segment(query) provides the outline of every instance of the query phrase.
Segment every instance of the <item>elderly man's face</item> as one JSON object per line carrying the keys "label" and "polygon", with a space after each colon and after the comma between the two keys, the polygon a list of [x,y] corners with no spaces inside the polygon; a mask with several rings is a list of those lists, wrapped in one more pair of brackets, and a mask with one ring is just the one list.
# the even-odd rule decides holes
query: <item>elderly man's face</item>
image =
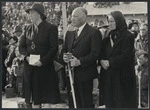
{"label": "elderly man's face", "polygon": [[141,36],[145,36],[147,33],[148,29],[146,28],[149,28],[145,25],[141,25],[140,28],[140,34]]}
{"label": "elderly man's face", "polygon": [[34,10],[30,10],[29,14],[30,12],[30,17],[32,22],[35,23],[37,22],[40,16],[38,12]]}
{"label": "elderly man's face", "polygon": [[72,26],[77,27],[79,27],[83,25],[86,21],[86,17],[85,13],[80,10],[74,10],[72,14],[72,16],[71,21],[73,22],[71,22]]}

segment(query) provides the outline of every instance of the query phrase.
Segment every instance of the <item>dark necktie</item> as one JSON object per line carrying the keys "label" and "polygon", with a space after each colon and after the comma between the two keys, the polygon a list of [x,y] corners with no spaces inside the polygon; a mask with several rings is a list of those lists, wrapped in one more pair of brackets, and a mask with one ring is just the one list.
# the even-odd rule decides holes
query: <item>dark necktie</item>
{"label": "dark necktie", "polygon": [[78,33],[79,29],[76,29],[75,32],[75,39],[79,38],[78,37]]}

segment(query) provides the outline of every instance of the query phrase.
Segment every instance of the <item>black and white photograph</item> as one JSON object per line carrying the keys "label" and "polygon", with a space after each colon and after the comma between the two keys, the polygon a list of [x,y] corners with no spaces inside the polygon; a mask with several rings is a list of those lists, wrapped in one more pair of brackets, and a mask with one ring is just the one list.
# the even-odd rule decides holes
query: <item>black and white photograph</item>
{"label": "black and white photograph", "polygon": [[16,108],[20,109],[24,108],[29,109],[40,108],[59,109],[81,108],[102,109],[112,108],[145,109],[149,109],[149,100],[150,96],[148,65],[148,1],[136,1],[91,2],[56,2],[48,1],[44,2],[24,1],[16,2],[11,0],[1,2],[1,28],[1,43],[2,41],[1,49],[2,55],[1,60],[1,80],[2,108]]}

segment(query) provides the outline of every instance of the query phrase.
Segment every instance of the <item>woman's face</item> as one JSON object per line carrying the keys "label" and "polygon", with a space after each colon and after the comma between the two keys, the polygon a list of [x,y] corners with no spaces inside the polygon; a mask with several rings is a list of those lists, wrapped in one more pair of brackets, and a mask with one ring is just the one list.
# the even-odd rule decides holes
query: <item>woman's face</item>
{"label": "woman's face", "polygon": [[133,24],[131,30],[138,32],[139,31],[139,27],[138,24]]}
{"label": "woman's face", "polygon": [[109,27],[107,27],[111,30],[115,30],[116,28],[116,23],[114,17],[111,15],[109,15],[108,18],[108,23]]}
{"label": "woman's face", "polygon": [[30,12],[30,17],[32,22],[35,23],[37,22],[40,16],[38,12],[34,10],[30,10],[29,14]]}

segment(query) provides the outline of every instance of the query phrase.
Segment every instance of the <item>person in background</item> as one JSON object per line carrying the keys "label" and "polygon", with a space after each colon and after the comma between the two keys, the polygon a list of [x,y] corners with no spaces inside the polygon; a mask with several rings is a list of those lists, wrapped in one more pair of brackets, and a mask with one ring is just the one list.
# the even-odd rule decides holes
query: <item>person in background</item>
{"label": "person in background", "polygon": [[63,55],[62,51],[63,45],[64,43],[63,38],[61,35],[58,39],[58,50],[57,55],[54,62],[56,72],[57,72],[59,80],[59,87],[60,91],[64,91],[66,87],[66,76],[65,69],[63,65],[62,55],[63,57],[62,53]]}
{"label": "person in background", "polygon": [[9,42],[10,36],[6,28],[4,28],[4,24],[6,23],[5,16],[2,16],[2,46],[1,44],[2,48],[2,69],[3,67],[2,72],[2,94],[6,93],[5,92],[5,86],[7,85],[6,78],[7,69],[4,62],[5,62],[6,57],[7,59],[7,55],[9,48]]}
{"label": "person in background", "polygon": [[108,108],[135,108],[137,107],[136,98],[136,80],[134,68],[134,55],[135,57],[134,48],[134,38],[132,34],[127,30],[127,25],[125,19],[123,15],[120,11],[114,11],[109,14],[107,18],[109,27],[107,28],[112,31],[110,31],[107,37],[103,39],[102,44],[102,48],[100,60],[101,70],[99,78],[99,92],[100,96],[99,101],[100,99],[100,105],[105,105],[107,109]]}
{"label": "person in background", "polygon": [[18,49],[19,42],[19,40],[18,42],[20,35],[21,37],[22,31],[21,27],[17,26],[16,26],[13,31],[13,35],[15,36],[12,36],[9,40],[9,49],[7,54],[7,58],[5,60],[5,64],[7,68],[9,80],[7,86],[8,87],[9,86],[10,87],[14,87],[17,94],[16,82],[16,78],[12,71],[12,67],[14,58],[16,57],[16,53],[15,52],[17,47]]}
{"label": "person in background", "polygon": [[102,35],[102,39],[104,39],[107,32],[108,25],[103,25],[97,28],[100,30],[100,31]]}
{"label": "person in background", "polygon": [[[22,34],[22,29],[20,25],[18,25],[14,27],[13,35],[16,36],[18,38],[18,43],[19,43],[20,40],[20,38]],[[18,44],[19,45],[19,44]]]}
{"label": "person in background", "polygon": [[139,25],[138,21],[134,20],[131,20],[133,21],[129,24],[128,28],[129,30],[134,36],[136,38],[139,32]]}
{"label": "person in background", "polygon": [[140,32],[135,40],[135,44],[134,44],[136,52],[140,51],[138,50],[143,50],[147,52],[148,54],[148,25],[146,23],[142,23],[140,26]]}
{"label": "person in background", "polygon": [[[135,66],[136,70],[137,80],[138,78],[137,82],[137,86],[139,86],[136,88],[140,89],[141,92],[141,99],[138,99],[142,101],[141,102],[140,106],[143,108],[148,108],[148,81],[149,83],[148,78],[148,54],[147,52],[143,50],[139,50],[136,54],[137,54],[137,65]],[[139,82],[140,79],[140,83]],[[140,88],[139,87],[140,84]]]}
{"label": "person in background", "polygon": [[16,36],[15,37],[11,37],[9,41],[9,49],[7,53],[7,58],[6,58],[4,63],[7,69],[7,73],[8,79],[7,84],[5,88],[8,87],[14,87],[14,88],[16,92],[16,79],[12,73],[12,67],[11,69],[13,60],[15,57],[15,48],[16,50],[18,40]]}
{"label": "person in background", "polygon": [[12,37],[11,37],[9,41],[9,46],[10,46],[7,54],[7,58],[5,60],[5,65],[7,68],[7,70],[11,70],[8,68],[11,67],[13,58],[14,58],[15,54],[15,49],[17,46],[17,44],[18,40],[16,36]]}
{"label": "person in background", "polygon": [[[65,39],[64,47],[63,48],[63,53],[67,53],[68,52],[73,54],[72,59],[69,60],[68,56],[64,54],[63,58],[65,63],[68,63],[70,60],[70,66],[74,68],[74,79],[73,77],[74,83],[75,96],[76,98],[77,108],[94,108],[93,101],[93,97],[92,93],[93,89],[93,79],[97,78],[98,74],[97,68],[97,64],[96,62],[100,56],[101,50],[101,43],[102,37],[99,30],[92,27],[86,23],[87,15],[87,10],[82,7],[78,7],[73,10],[72,15],[71,21],[71,26],[75,27],[75,30],[73,31],[67,31]],[[69,106],[70,108],[74,107],[72,102],[73,102],[72,98],[71,97],[71,90],[68,81],[67,86],[67,87],[69,102]],[[69,79],[68,77],[67,82]]]}
{"label": "person in background", "polygon": [[[20,54],[24,55],[25,67],[26,69],[24,77],[25,79],[25,102],[28,104],[32,103],[33,104],[33,108],[41,108],[41,104],[43,104],[42,108],[52,108],[54,104],[56,104],[60,102],[60,94],[58,84],[58,77],[54,67],[54,63],[53,62],[57,52],[58,48],[58,28],[54,25],[51,24],[46,21],[46,16],[44,13],[44,6],[41,4],[32,4],[34,5],[30,8],[25,11],[30,15],[30,16],[32,23],[24,28],[24,32],[21,38],[19,45],[19,50]],[[37,61],[34,62],[36,56],[37,59],[38,57]],[[34,58],[32,60],[31,54]]]}
{"label": "person in background", "polygon": [[23,92],[24,92],[22,88],[23,88],[23,79],[24,81],[23,77],[25,69],[24,66],[24,59],[23,54],[22,56],[19,52],[19,48],[17,47],[15,50],[15,58],[13,60],[11,69],[13,73],[16,78],[16,84],[17,94],[18,96],[22,96],[23,98]]}
{"label": "person in background", "polygon": [[[6,87],[13,87],[15,90],[15,92],[17,96],[21,96],[22,94],[22,90],[21,88],[20,91],[19,89],[19,83],[21,87],[22,88],[23,76],[24,69],[22,69],[24,65],[22,65],[24,61],[23,60],[24,57],[21,55],[20,54],[17,45],[14,49],[12,48],[9,49],[14,50],[10,52],[8,56],[9,56],[8,59],[6,59],[5,63],[7,67],[8,75],[8,85],[7,83]],[[18,70],[19,69],[21,70]]]}

